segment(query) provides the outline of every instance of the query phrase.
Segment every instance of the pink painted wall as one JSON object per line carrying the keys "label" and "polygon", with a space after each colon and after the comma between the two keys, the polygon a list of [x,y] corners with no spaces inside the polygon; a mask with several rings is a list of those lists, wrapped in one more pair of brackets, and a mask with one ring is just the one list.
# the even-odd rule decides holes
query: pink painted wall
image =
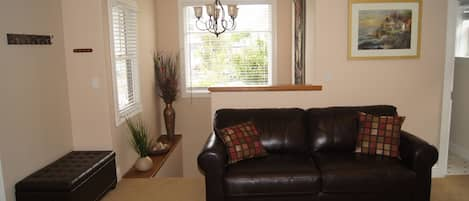
{"label": "pink painted wall", "polygon": [[[64,38],[62,21],[61,4],[60,0],[39,1],[35,0],[1,0],[0,5],[0,85],[1,100],[0,109],[2,113],[0,119],[0,157],[3,173],[5,196],[0,189],[0,201],[4,195],[8,201],[15,201],[14,187],[15,183],[42,167],[55,160],[72,149],[72,141],[66,67],[64,48]],[[11,45],[6,44],[6,33],[54,34],[53,44],[49,46]]]}
{"label": "pink painted wall", "polygon": [[308,75],[316,83],[324,83],[325,90],[320,93],[320,99],[311,100],[312,106],[317,104],[324,105],[378,104],[391,104],[397,106],[400,114],[407,117],[403,127],[434,144],[439,144],[439,136],[444,67],[445,63],[446,15],[447,1],[437,0],[427,0],[423,2],[421,41],[421,57],[418,59],[351,61],[347,59],[347,36],[348,2],[343,0],[316,0],[316,13],[313,17],[316,25],[314,51],[313,60],[312,69]]}
{"label": "pink painted wall", "polygon": [[[110,37],[108,18],[109,0],[62,0],[63,19],[65,38],[65,50],[69,90],[73,143],[74,149],[80,150],[103,149],[116,151],[118,176],[124,175],[138,157],[129,142],[130,135],[126,124],[122,123],[116,126],[115,116],[112,73]],[[153,0],[138,0],[138,47],[139,54],[138,61],[139,69],[140,93],[142,112],[134,117],[144,120],[152,136],[156,138],[159,134],[158,117],[158,108],[159,100],[155,97],[154,88],[153,63],[153,53],[155,49],[155,5]],[[73,48],[93,48],[93,53],[83,54],[72,53]],[[98,87],[92,87],[93,80],[97,81]],[[88,11],[83,16],[83,10]]]}
{"label": "pink painted wall", "polygon": [[[261,94],[241,93],[234,96],[225,96],[215,102],[232,106],[247,107],[252,106],[268,106],[278,103],[295,105],[300,104],[307,104],[311,107],[342,105],[390,104],[397,106],[400,114],[408,117],[404,124],[404,129],[410,131],[434,144],[438,144],[439,136],[441,105],[445,51],[446,13],[447,2],[442,0],[425,0],[423,4],[422,35],[421,57],[418,59],[398,60],[351,61],[347,60],[347,34],[348,0],[310,0],[314,5],[316,11],[313,15],[315,29],[315,33],[308,33],[308,37],[314,37],[313,43],[307,43],[308,48],[312,48],[315,53],[307,56],[312,61],[307,64],[307,79],[313,83],[324,85],[324,90],[307,95],[298,94],[291,97],[285,96],[276,97],[275,93],[267,99]],[[211,104],[214,100],[207,98],[180,98],[176,104],[177,118],[176,122],[177,130],[184,134],[183,145],[184,176],[200,176],[196,162],[196,157],[211,130]],[[171,0],[156,0],[157,14],[157,48],[164,50],[179,50],[179,26],[177,1]],[[278,50],[279,84],[288,84],[291,79],[291,12],[291,0],[278,0]]]}

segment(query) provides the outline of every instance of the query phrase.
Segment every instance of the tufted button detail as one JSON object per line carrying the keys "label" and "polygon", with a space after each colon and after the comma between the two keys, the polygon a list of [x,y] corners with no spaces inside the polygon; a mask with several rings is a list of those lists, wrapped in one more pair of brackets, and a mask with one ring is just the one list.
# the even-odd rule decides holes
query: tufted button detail
{"label": "tufted button detail", "polygon": [[111,151],[73,151],[64,156],[51,164],[41,169],[27,177],[16,185],[16,189],[24,191],[31,190],[45,190],[68,191],[72,189],[83,180],[87,178],[92,174],[93,170],[97,169],[102,166],[108,161],[113,159],[115,157],[115,153]]}

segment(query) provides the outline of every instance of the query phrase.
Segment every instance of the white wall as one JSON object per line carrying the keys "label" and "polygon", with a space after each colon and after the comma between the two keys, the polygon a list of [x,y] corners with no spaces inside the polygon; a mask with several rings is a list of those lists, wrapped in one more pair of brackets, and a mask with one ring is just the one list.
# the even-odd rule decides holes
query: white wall
{"label": "white wall", "polygon": [[314,37],[313,52],[305,56],[313,58],[306,64],[307,72],[307,80],[315,84],[324,84],[324,90],[312,99],[310,99],[311,106],[330,105],[355,105],[378,104],[391,104],[397,106],[399,113],[407,117],[403,125],[404,129],[413,133],[433,144],[438,146],[439,142],[440,123],[445,60],[446,38],[447,1],[437,0],[425,0],[422,7],[421,56],[417,59],[390,59],[355,61],[348,60],[347,56],[348,42],[348,1],[342,0],[315,0],[315,13],[310,20],[314,20],[315,30],[313,34],[307,33],[307,37],[311,35]]}
{"label": "white wall", "polygon": [[[1,95],[0,114],[0,148],[6,197],[7,201],[14,201],[14,185],[23,178],[72,150],[72,142],[65,62],[61,5],[60,0],[39,1],[35,0],[1,0],[0,5],[0,93]],[[22,45],[24,46],[6,45],[5,33],[54,34],[53,45],[40,46]]]}
{"label": "white wall", "polygon": [[[128,129],[125,123],[116,126],[114,103],[110,42],[110,31],[108,11],[109,7],[109,0],[62,0],[63,18],[67,68],[73,136],[75,149],[111,149],[116,152],[118,176],[122,176],[131,167],[138,156],[130,146]],[[138,55],[140,86],[140,93],[142,105],[142,113],[136,117],[144,120],[153,137],[158,137],[158,121],[156,105],[159,104],[154,92],[153,54],[155,49],[155,6],[153,0],[138,0]],[[93,48],[93,53],[76,54],[71,51],[75,48]],[[97,88],[92,87],[93,79],[100,84]]]}
{"label": "white wall", "polygon": [[[108,94],[113,87],[107,83],[106,64],[106,58],[111,57],[106,53],[109,48],[105,42],[108,37],[105,32],[107,25],[104,20],[106,13],[102,13],[106,9],[102,0],[62,0],[62,7],[63,23],[65,39],[65,49],[71,117],[74,149],[79,150],[103,150],[112,148],[110,128],[106,122],[113,121],[109,114],[111,112],[109,104],[113,101],[108,99]],[[73,48],[93,48],[93,53],[73,53]],[[93,80],[98,83],[98,87],[93,88],[91,83]]]}
{"label": "white wall", "polygon": [[454,79],[453,100],[453,106],[451,127],[450,142],[451,142],[450,151],[468,159],[469,159],[469,117],[469,89],[468,91],[469,83],[469,58],[456,58],[455,63],[455,75]]}
{"label": "white wall", "polygon": [[[45,1],[31,0],[1,0],[0,5],[0,89],[1,99],[0,110],[2,114],[0,118],[0,149],[4,183],[0,187],[5,187],[6,200],[15,201],[14,186],[18,181],[62,156],[73,149],[113,149],[117,151],[118,164],[125,172],[132,164],[137,156],[129,145],[125,126],[116,127],[114,123],[113,105],[109,59],[109,36],[107,23],[106,0],[49,0]],[[152,59],[155,37],[154,0],[138,0],[142,8],[139,12],[139,29],[142,33],[139,41],[141,54],[139,61],[142,74],[142,100],[144,112],[140,116],[146,120],[152,133],[156,134],[158,122],[156,115],[158,111],[154,105],[160,104],[154,98],[153,85]],[[6,45],[6,33],[52,34],[54,36],[52,46],[13,45]],[[95,52],[88,54],[72,54],[72,48],[93,48]],[[91,88],[91,82],[94,78],[100,83],[98,88]],[[0,201],[4,201],[1,194]]]}

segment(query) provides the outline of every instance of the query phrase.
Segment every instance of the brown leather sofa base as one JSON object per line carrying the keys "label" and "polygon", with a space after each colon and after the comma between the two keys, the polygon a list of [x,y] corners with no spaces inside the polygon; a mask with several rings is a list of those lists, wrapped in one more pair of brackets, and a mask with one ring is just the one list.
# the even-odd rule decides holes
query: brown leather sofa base
{"label": "brown leather sofa base", "polygon": [[[214,132],[209,137],[206,144],[198,157],[198,164],[200,169],[205,176],[206,196],[206,201],[430,201],[431,183],[431,171],[438,158],[438,152],[436,148],[412,134],[402,131],[400,136],[399,159],[365,155],[355,153],[355,147],[359,129],[358,116],[359,111],[376,115],[397,116],[397,110],[394,106],[386,105],[375,106],[312,108],[307,110],[296,108],[232,109],[221,109],[216,112],[214,122]],[[222,141],[216,134],[219,129],[247,121],[253,121],[261,134],[260,141],[269,153],[266,157],[242,161],[231,165],[227,165],[227,151]]]}
{"label": "brown leather sofa base", "polygon": [[99,200],[111,189],[115,188],[117,181],[115,159],[115,153],[111,151],[73,151],[51,164],[27,177],[16,184],[16,201],[95,201]]}

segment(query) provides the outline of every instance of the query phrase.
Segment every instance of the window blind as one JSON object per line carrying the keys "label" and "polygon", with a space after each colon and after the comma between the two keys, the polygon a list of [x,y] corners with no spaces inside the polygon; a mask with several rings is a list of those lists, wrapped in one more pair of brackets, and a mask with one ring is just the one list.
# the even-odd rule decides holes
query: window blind
{"label": "window blind", "polygon": [[113,1],[112,8],[112,25],[113,45],[114,59],[115,85],[117,96],[117,100],[119,113],[124,113],[131,108],[137,103],[136,77],[137,69],[137,13],[135,8],[124,1]]}
{"label": "window blind", "polygon": [[263,86],[272,84],[272,48],[273,44],[272,13],[272,5],[268,4],[247,4],[245,5],[238,5],[239,9],[238,17],[236,20],[237,26],[234,31],[228,31],[222,34],[217,38],[214,34],[197,29],[193,8],[191,7],[184,7],[184,13],[185,31],[184,35],[185,51],[185,73],[186,89],[193,90],[202,90],[212,86]]}
{"label": "window blind", "polygon": [[462,17],[463,20],[469,20],[469,8],[467,8],[463,10]]}

